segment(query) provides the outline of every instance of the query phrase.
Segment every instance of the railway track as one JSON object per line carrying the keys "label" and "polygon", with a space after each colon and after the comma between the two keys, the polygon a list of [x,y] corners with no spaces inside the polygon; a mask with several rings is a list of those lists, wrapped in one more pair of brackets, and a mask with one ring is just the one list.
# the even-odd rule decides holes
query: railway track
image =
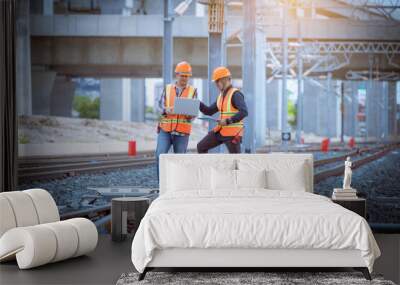
{"label": "railway track", "polygon": [[87,173],[105,172],[110,170],[117,169],[132,168],[145,166],[155,162],[155,158],[152,152],[143,152],[134,157],[129,156],[125,154],[103,155],[95,155],[59,157],[47,157],[23,158],[18,161],[18,178],[20,183],[32,181],[47,180],[55,179]]}
{"label": "railway track", "polygon": [[[356,169],[368,163],[378,159],[382,157],[392,150],[400,147],[399,143],[394,144],[385,145],[369,148],[360,149],[355,154],[354,152],[344,155],[327,159],[319,160],[314,162],[314,168],[320,166],[333,163],[340,161],[344,161],[347,156],[357,156],[361,155],[365,153],[370,153],[365,156],[352,161],[352,169]],[[314,173],[314,184],[331,177],[343,175],[344,171],[344,164],[339,165],[325,170]]]}
{"label": "railway track", "polygon": [[[140,152],[137,156],[133,157],[123,153],[115,154],[80,155],[72,156],[26,157],[18,160],[18,178],[20,183],[35,181],[58,179],[87,173],[100,173],[112,170],[142,167],[155,163],[155,158],[153,152]],[[356,157],[367,153],[378,152],[381,150],[390,149],[394,145],[376,145],[371,147],[366,146],[338,156],[314,161],[315,168],[345,160],[347,156]],[[331,176],[340,175],[344,167],[341,166],[316,173],[314,178],[316,183]],[[308,149],[303,149],[299,152],[307,152],[319,151],[314,145]],[[355,168],[361,166],[363,159],[355,163]],[[336,151],[343,151],[343,149],[336,148]]]}
{"label": "railway track", "polygon": [[[355,157],[362,156],[362,157],[353,161],[353,169],[359,168],[359,167],[382,157],[390,151],[400,147],[399,143],[396,144],[384,145],[369,147],[364,147],[354,150],[342,155],[333,157],[332,158],[322,159],[314,161],[314,167],[317,168],[324,165],[327,165],[339,162],[343,162],[347,156]],[[66,219],[76,217],[85,217],[94,219],[97,226],[102,226],[110,221],[111,205],[107,203],[107,205],[100,206],[66,213],[61,215],[61,219]],[[344,165],[340,165],[332,168],[314,173],[314,183],[317,183],[329,177],[342,175],[344,171]]]}
{"label": "railway track", "polygon": [[[18,160],[18,178],[20,183],[32,181],[51,180],[88,173],[99,173],[117,169],[122,169],[140,167],[155,163],[154,152],[140,152],[137,156],[133,157],[126,154],[110,154],[88,155],[64,156],[52,156],[32,157],[22,158]],[[309,151],[313,151],[314,148],[309,150]]]}

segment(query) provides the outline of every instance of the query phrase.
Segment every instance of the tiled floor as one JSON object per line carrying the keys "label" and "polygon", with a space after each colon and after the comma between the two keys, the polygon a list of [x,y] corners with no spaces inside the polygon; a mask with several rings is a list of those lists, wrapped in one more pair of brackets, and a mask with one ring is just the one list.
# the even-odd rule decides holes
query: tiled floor
{"label": "tiled floor", "polygon": [[11,262],[0,264],[0,285],[19,284],[89,284],[115,284],[121,274],[125,272],[130,272],[134,271],[130,256],[131,241],[126,241],[119,243],[112,242],[109,235],[100,235],[98,245],[95,251],[86,256],[82,256],[77,258],[46,265],[37,268],[26,270],[19,270],[16,262]]}

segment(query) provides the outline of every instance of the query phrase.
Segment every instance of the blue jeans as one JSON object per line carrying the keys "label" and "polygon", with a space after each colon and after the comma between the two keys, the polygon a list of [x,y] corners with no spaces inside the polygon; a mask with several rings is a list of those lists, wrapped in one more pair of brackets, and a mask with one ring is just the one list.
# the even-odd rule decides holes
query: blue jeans
{"label": "blue jeans", "polygon": [[162,130],[160,130],[160,131],[157,138],[156,157],[157,177],[159,180],[159,158],[160,154],[167,153],[168,153],[172,144],[174,153],[186,153],[189,140],[189,135],[182,136],[176,135],[172,135],[169,133]]}

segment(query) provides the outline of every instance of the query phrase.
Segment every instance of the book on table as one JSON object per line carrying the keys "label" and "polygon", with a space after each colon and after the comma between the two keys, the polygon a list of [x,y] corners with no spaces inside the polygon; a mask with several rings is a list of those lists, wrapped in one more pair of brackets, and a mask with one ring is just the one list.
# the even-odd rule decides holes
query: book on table
{"label": "book on table", "polygon": [[356,189],[350,188],[352,189],[347,189],[335,188],[332,194],[332,198],[335,199],[347,199],[351,200],[352,199],[357,199],[357,193]]}
{"label": "book on table", "polygon": [[356,197],[356,193],[334,193],[334,195],[342,197]]}
{"label": "book on table", "polygon": [[334,193],[357,193],[356,190],[357,189],[352,188],[348,189],[336,188],[334,188]]}

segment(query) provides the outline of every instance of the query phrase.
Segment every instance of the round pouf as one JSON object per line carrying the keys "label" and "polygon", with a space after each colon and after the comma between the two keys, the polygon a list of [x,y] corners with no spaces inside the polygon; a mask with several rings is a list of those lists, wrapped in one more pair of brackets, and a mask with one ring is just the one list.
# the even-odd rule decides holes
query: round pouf
{"label": "round pouf", "polygon": [[133,237],[136,231],[139,226],[141,220],[144,216],[148,208],[150,203],[150,199],[145,197],[122,197],[118,198],[113,198],[112,201],[111,213],[112,215],[112,241],[123,241],[129,236]]}

